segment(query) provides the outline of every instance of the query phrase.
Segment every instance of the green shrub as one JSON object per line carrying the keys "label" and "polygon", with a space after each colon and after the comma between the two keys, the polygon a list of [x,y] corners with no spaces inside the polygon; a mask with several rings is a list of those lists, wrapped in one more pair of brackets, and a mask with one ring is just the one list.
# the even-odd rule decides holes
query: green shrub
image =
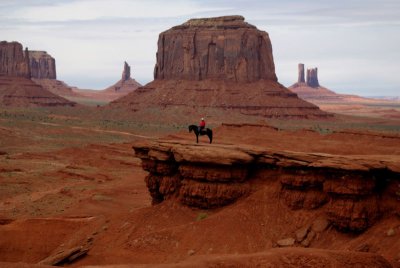
{"label": "green shrub", "polygon": [[202,212],[198,214],[196,218],[196,221],[199,221],[207,218],[208,216],[208,214],[204,212]]}

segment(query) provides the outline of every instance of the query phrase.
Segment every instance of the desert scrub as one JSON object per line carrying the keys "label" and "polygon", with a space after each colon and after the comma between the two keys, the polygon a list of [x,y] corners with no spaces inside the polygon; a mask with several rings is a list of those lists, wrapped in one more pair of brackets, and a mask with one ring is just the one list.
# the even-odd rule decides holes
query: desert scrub
{"label": "desert scrub", "polygon": [[319,133],[319,134],[324,135],[331,134],[334,132],[328,128],[324,128],[319,126],[321,125],[317,125],[313,127],[312,126],[312,130]]}
{"label": "desert scrub", "polygon": [[208,216],[208,214],[204,212],[202,212],[198,214],[196,218],[196,221],[199,221],[207,218]]}

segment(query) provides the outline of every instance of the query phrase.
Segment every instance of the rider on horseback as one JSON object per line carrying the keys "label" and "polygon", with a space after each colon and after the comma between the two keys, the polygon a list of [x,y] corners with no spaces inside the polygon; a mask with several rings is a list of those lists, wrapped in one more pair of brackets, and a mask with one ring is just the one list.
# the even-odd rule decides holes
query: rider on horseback
{"label": "rider on horseback", "polygon": [[205,118],[201,118],[201,121],[199,125],[199,132],[201,133],[205,128],[206,123],[204,119]]}

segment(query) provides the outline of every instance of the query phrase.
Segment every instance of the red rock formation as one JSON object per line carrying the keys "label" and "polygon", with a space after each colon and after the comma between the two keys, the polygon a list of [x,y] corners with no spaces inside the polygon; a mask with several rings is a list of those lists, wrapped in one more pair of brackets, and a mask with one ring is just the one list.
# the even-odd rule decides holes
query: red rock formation
{"label": "red rock formation", "polygon": [[218,118],[218,112],[228,110],[232,113],[270,117],[325,117],[330,116],[311,104],[301,100],[277,82],[272,52],[272,47],[268,34],[245,22],[242,16],[228,16],[224,17],[197,19],[192,19],[181,25],[172,28],[160,34],[158,42],[157,62],[155,66],[154,75],[155,80],[125,97],[111,103],[113,107],[127,108],[132,111],[141,111],[159,109],[165,109],[164,114],[169,113],[168,108],[172,108],[173,114],[180,114],[180,120],[191,116],[187,109],[198,110],[203,114],[207,114],[212,110],[216,112],[214,118]]}
{"label": "red rock formation", "polygon": [[312,69],[307,69],[306,83],[309,87],[313,87],[314,88],[319,87],[318,76],[318,68],[310,68]]}
{"label": "red rock formation", "polygon": [[124,63],[124,69],[123,71],[121,80],[124,81],[125,81],[131,78],[131,76],[130,67],[126,61]]}
{"label": "red rock formation", "polygon": [[118,93],[114,99],[121,97],[135,90],[141,86],[136,80],[131,78],[131,71],[130,67],[127,62],[124,62],[124,68],[122,74],[122,78],[118,82],[111,86],[105,89],[104,91],[110,93]]}
{"label": "red rock formation", "polygon": [[305,209],[310,210],[319,208],[324,211],[329,222],[339,230],[361,232],[375,223],[383,213],[398,213],[398,198],[394,193],[399,182],[400,166],[397,160],[384,160],[379,156],[372,156],[356,157],[324,154],[266,150],[259,148],[224,145],[203,145],[200,151],[196,145],[184,144],[171,141],[167,142],[139,143],[134,145],[136,156],[142,159],[142,167],[149,172],[146,182],[154,203],[158,203],[171,198],[177,198],[185,205],[203,208],[211,208],[227,205],[256,190],[263,184],[278,180],[281,187],[275,191],[280,192],[280,198],[292,209]]}
{"label": "red rock formation", "polygon": [[0,44],[0,76],[12,76],[30,78],[31,74],[30,71],[29,58],[27,48],[24,54],[23,48],[21,44],[17,42],[10,42],[2,41]]}
{"label": "red rock formation", "polygon": [[298,65],[298,82],[290,86],[289,89],[303,99],[319,106],[323,103],[320,102],[334,102],[336,103],[354,101],[372,101],[374,100],[352,95],[342,94],[338,94],[333,91],[326,88],[320,85],[318,79],[318,69],[316,68],[307,69],[307,78],[305,83],[304,80],[304,64],[300,63]]}
{"label": "red rock formation", "polygon": [[42,107],[65,106],[75,106],[75,103],[68,100],[52,93],[41,86],[35,83],[30,79],[25,78],[21,77],[12,77],[0,76],[0,105],[10,106],[27,107],[35,107],[39,106]]}
{"label": "red rock formation", "polygon": [[13,42],[9,43],[4,41],[0,43],[0,105],[25,107],[30,106],[74,106],[75,103],[54,94],[35,83],[31,79],[31,73],[28,48],[26,49],[24,54],[22,46],[19,42]]}
{"label": "red rock formation", "polygon": [[31,76],[32,78],[41,79],[56,79],[56,68],[55,59],[49,55],[46,51],[29,51],[29,58],[30,62]]}
{"label": "red rock formation", "polygon": [[74,91],[73,88],[64,82],[56,79],[52,79],[42,78],[40,79],[34,78],[31,79],[37,84],[41,86],[45,89],[57,95],[61,96],[65,98],[74,97],[83,97]]}
{"label": "red rock formation", "polygon": [[304,64],[300,63],[298,65],[298,83],[305,83],[304,68]]}
{"label": "red rock formation", "polygon": [[268,34],[245,22],[243,16],[228,16],[203,19],[192,19],[181,25],[175,27],[160,34],[158,43],[157,62],[155,67],[154,76],[155,79],[175,79],[196,80],[213,79],[226,80],[238,82],[251,82],[263,79],[277,81],[272,53],[272,47]]}

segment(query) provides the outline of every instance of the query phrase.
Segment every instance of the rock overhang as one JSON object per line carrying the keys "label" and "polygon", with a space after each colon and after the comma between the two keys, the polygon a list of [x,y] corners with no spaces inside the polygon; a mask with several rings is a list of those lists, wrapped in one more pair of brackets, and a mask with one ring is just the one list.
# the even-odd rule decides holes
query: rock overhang
{"label": "rock overhang", "polygon": [[350,156],[288,151],[280,151],[246,145],[229,145],[215,144],[211,145],[182,143],[178,141],[155,141],[148,143],[138,143],[133,146],[137,157],[142,158],[142,167],[150,173],[145,179],[154,203],[161,202],[166,199],[177,198],[185,205],[207,209],[227,205],[250,194],[259,188],[251,186],[266,182],[276,181],[280,186],[276,189],[287,206],[293,209],[323,209],[334,226],[341,230],[362,231],[371,226],[382,214],[388,211],[400,211],[398,204],[399,198],[396,193],[396,186],[400,179],[400,167],[398,157],[370,156]]}

